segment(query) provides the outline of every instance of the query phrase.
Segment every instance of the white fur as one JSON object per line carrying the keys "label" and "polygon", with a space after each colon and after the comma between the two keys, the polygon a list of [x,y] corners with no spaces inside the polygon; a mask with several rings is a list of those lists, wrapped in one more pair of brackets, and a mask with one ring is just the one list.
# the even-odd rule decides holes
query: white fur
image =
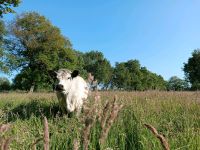
{"label": "white fur", "polygon": [[57,91],[57,95],[60,106],[63,112],[65,112],[65,110],[68,112],[72,112],[77,111],[78,115],[80,113],[83,105],[83,101],[87,99],[88,95],[88,91],[89,89],[87,84],[83,78],[79,76],[73,78],[69,78],[71,77],[71,72],[68,70],[63,71],[64,69],[60,70],[62,71],[58,71],[57,76],[59,83],[57,83],[64,86],[62,87],[64,87],[62,91]]}

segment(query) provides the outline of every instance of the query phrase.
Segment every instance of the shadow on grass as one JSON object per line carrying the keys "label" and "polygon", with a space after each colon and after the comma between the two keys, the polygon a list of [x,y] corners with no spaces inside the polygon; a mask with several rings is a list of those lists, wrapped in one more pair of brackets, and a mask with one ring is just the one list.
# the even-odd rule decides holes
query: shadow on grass
{"label": "shadow on grass", "polygon": [[61,111],[57,103],[53,102],[48,102],[47,100],[37,99],[39,100],[35,99],[37,100],[32,100],[32,101],[19,104],[20,105],[13,106],[10,104],[6,105],[3,109],[5,110],[7,117],[8,122],[14,121],[18,119],[25,120],[27,120],[31,118],[32,117],[40,117],[38,118],[45,116],[49,119],[50,118],[52,118],[56,116],[62,116]]}

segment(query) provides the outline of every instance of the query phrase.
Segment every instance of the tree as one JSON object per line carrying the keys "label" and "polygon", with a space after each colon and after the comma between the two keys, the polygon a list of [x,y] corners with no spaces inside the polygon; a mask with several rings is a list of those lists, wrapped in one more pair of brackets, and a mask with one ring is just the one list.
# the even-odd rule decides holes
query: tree
{"label": "tree", "polygon": [[5,64],[4,62],[6,58],[5,52],[4,49],[4,45],[6,32],[5,25],[3,21],[1,19],[0,24],[0,71],[6,72],[7,73],[8,72],[8,68]]}
{"label": "tree", "polygon": [[190,87],[194,90],[199,90],[200,88],[200,49],[197,49],[193,51],[192,55],[193,56],[189,58],[187,63],[184,63],[184,67],[183,69],[185,73],[186,79],[190,82],[192,87]]}
{"label": "tree", "polygon": [[22,77],[28,81],[25,86],[29,86],[29,90],[37,89],[41,84],[46,83],[53,84],[54,81],[51,75],[54,71],[64,67],[65,68],[72,69],[76,67],[77,58],[76,55],[72,49],[72,45],[70,41],[62,35],[59,29],[51,24],[51,22],[44,17],[35,12],[29,12],[16,17],[16,19],[12,22],[11,29],[12,36],[11,37],[9,43],[7,43],[7,50],[10,55],[8,63],[10,64],[10,68],[15,69],[21,70],[20,75],[15,79]]}
{"label": "tree", "polygon": [[85,52],[87,53],[83,54],[84,65],[84,69],[88,72],[92,73],[93,77],[94,75],[95,79],[97,79],[99,84],[103,85],[104,88],[108,88],[109,84],[110,85],[112,73],[112,68],[109,61],[105,58],[104,57],[103,53],[96,51],[91,51],[89,52]]}
{"label": "tree", "polygon": [[0,77],[0,91],[7,91],[11,89],[11,85],[10,81],[6,78],[2,77]]}
{"label": "tree", "polygon": [[[4,71],[2,72],[7,73],[9,72],[9,68],[10,67],[6,66],[5,61],[8,56],[7,55],[4,50],[4,43],[6,43],[5,35],[7,34],[5,27],[4,21],[0,20],[0,71]],[[0,16],[2,19],[3,15],[3,14],[12,13],[16,12],[11,8],[13,7],[17,7],[19,5],[20,1],[21,0],[1,0],[0,3]]]}
{"label": "tree", "polygon": [[141,90],[141,74],[142,76],[140,69],[140,64],[138,60],[128,60],[130,61],[120,63],[116,63],[115,70],[114,68],[113,82],[114,86],[120,89],[129,90]]}
{"label": "tree", "polygon": [[149,71],[148,71],[146,67],[141,67],[142,77],[142,84],[143,90],[165,90],[166,88],[166,83],[163,78],[162,76],[156,74]]}
{"label": "tree", "polygon": [[172,90],[177,91],[187,90],[189,86],[187,82],[186,81],[181,79],[176,76],[172,76],[169,80],[167,86],[168,90]]}
{"label": "tree", "polygon": [[165,82],[163,78],[160,76],[147,70],[145,67],[141,67],[141,66],[138,60],[128,60],[130,61],[120,63],[116,63],[114,70],[112,82],[113,87],[116,88],[126,90],[157,90],[165,90],[166,88]]}
{"label": "tree", "polygon": [[119,63],[117,62],[114,69],[112,83],[113,88],[122,89],[120,90],[127,89],[128,89],[128,85],[131,81],[131,77],[128,69],[126,68],[125,63]]}
{"label": "tree", "polygon": [[76,70],[78,70],[80,75],[85,79],[89,78],[88,77],[88,73],[87,70],[84,69],[85,64],[83,56],[84,56],[84,53],[76,50],[74,50],[76,54],[77,59],[78,61],[77,60]]}
{"label": "tree", "polygon": [[3,14],[12,13],[16,12],[11,8],[13,7],[17,7],[19,5],[20,1],[21,0],[1,0],[0,3],[0,16],[1,18]]}

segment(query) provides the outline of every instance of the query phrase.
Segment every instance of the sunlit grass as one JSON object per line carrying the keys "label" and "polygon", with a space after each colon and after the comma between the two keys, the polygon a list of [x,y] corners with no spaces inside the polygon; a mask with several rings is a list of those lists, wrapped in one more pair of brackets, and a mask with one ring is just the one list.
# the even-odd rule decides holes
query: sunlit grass
{"label": "sunlit grass", "polygon": [[[119,116],[112,126],[104,147],[108,147],[114,149],[127,150],[131,149],[132,150],[146,149],[160,150],[162,147],[158,139],[155,138],[151,132],[144,127],[144,123],[153,125],[158,131],[160,133],[164,135],[168,141],[171,149],[190,150],[196,150],[200,149],[200,92],[160,92],[150,91],[148,92],[100,92],[101,99],[102,101],[109,100],[111,101],[116,94],[118,98],[118,103],[122,103],[124,106],[119,115]],[[5,93],[0,95],[0,124],[10,123],[12,125],[10,130],[3,135],[5,137],[12,137],[13,139],[10,145],[11,149],[30,149],[33,142],[37,139],[43,137],[43,116],[47,117],[49,125],[50,139],[50,149],[73,149],[73,141],[75,138],[81,140],[81,129],[83,125],[80,120],[75,117],[70,118],[62,115],[59,109],[55,93],[35,93],[31,94],[23,93]],[[99,124],[97,123],[92,129],[89,149],[98,149]],[[43,149],[43,142],[41,141],[37,143],[37,149]],[[93,96],[91,94],[89,99],[93,100]]]}

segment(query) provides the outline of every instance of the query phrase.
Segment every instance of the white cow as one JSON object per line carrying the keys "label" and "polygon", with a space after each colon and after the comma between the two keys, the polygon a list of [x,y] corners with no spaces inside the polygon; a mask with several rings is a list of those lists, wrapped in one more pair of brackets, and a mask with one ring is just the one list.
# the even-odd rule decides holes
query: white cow
{"label": "white cow", "polygon": [[76,70],[72,72],[70,70],[66,69],[61,69],[56,72],[58,81],[58,83],[56,86],[56,91],[59,103],[60,106],[64,114],[65,112],[70,113],[76,111],[77,111],[77,115],[79,115],[81,111],[83,104],[84,100],[86,100],[88,96],[89,88],[86,82],[82,77],[78,76],[79,72]]}

